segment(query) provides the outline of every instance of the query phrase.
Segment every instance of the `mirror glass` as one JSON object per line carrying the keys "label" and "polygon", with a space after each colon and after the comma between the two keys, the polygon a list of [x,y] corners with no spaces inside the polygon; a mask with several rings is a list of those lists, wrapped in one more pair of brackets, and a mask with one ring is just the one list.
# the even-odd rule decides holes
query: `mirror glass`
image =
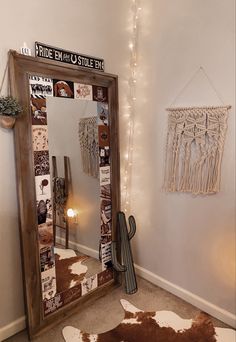
{"label": "mirror glass", "polygon": [[[57,291],[61,292],[77,284],[82,280],[90,277],[102,271],[102,266],[99,259],[100,229],[100,193],[99,168],[98,133],[97,116],[97,102],[93,101],[78,101],[73,99],[68,102],[66,98],[49,97],[47,100],[47,106],[48,140],[50,160],[51,178],[51,184],[57,187],[53,174],[56,170],[58,179],[65,178],[65,163],[67,163],[68,173],[68,188],[65,200],[65,206],[55,203],[56,199],[53,198],[53,210],[56,210],[55,221],[56,235],[54,252],[56,264],[57,286]],[[68,248],[66,250],[65,231],[62,227],[66,225],[66,219],[69,232]],[[89,144],[90,153],[84,156],[84,144]],[[91,131],[89,131],[83,142],[83,135],[86,128]],[[56,164],[52,159],[54,156]],[[68,158],[66,162],[64,158]]]}
{"label": "mirror glass", "polygon": [[40,262],[41,270],[42,296],[44,311],[44,315],[48,315],[69,302],[92,291],[113,279],[111,259],[112,210],[111,195],[110,158],[109,113],[107,88],[76,83],[69,81],[45,78],[41,76],[30,76],[30,80],[32,127],[32,133],[34,157],[35,181]]}

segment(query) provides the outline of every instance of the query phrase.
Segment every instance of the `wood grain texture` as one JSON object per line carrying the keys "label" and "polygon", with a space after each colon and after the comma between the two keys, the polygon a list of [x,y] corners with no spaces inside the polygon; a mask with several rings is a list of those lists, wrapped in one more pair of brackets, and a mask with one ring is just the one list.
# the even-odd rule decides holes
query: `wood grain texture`
{"label": "wood grain texture", "polygon": [[28,79],[29,75],[39,75],[50,78],[69,80],[75,82],[90,84],[107,87],[109,100],[110,116],[111,156],[112,203],[112,238],[116,239],[116,214],[120,209],[120,177],[118,109],[118,80],[117,76],[92,70],[92,71],[75,66],[19,54],[14,51],[10,51],[9,55],[11,94],[18,99],[24,110],[17,120],[14,129],[15,153],[18,198],[19,208],[19,221],[21,241],[22,263],[23,270],[25,303],[27,318],[27,324],[30,340],[42,332],[56,324],[76,311],[82,310],[84,305],[104,294],[115,286],[119,286],[120,278],[114,270],[114,280],[100,287],[91,293],[68,304],[45,318],[43,316],[40,267],[39,262],[39,249],[37,229],[36,201],[32,138],[30,102],[29,84]]}

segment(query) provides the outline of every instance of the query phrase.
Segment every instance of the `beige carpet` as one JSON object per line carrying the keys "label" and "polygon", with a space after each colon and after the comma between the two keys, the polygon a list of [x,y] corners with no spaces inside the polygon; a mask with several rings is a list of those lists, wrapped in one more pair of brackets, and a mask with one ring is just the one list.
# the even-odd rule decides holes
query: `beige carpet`
{"label": "beige carpet", "polygon": [[[72,316],[44,334],[34,340],[37,342],[64,342],[62,331],[64,327],[69,326],[78,328],[89,333],[98,334],[112,329],[118,325],[124,318],[124,311],[120,303],[120,299],[125,299],[133,303],[135,307],[140,308],[145,311],[172,311],[182,318],[185,319],[190,319],[198,315],[199,311],[200,310],[164,290],[138,277],[138,292],[131,296],[124,293],[124,291],[122,287],[117,288],[100,298],[80,312],[78,307],[78,313]],[[6,340],[9,342],[24,342],[28,341],[26,332],[24,331]],[[212,319],[214,326],[227,328],[227,326],[221,322],[215,319]]]}

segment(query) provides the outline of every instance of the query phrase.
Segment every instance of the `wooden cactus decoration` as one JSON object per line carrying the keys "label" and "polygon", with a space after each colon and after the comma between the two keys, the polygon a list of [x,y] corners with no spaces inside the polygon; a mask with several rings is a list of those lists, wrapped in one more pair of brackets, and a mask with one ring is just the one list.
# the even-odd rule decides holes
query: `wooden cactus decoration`
{"label": "wooden cactus decoration", "polygon": [[130,244],[130,240],[132,239],[135,234],[136,230],[136,225],[134,217],[130,215],[129,219],[130,231],[128,232],[125,215],[122,211],[117,214],[117,228],[120,242],[120,246],[121,264],[117,261],[117,246],[116,241],[112,242],[112,260],[113,266],[117,272],[124,272],[125,278],[125,284],[127,294],[134,294],[137,290],[137,283],[135,273],[131,248]]}

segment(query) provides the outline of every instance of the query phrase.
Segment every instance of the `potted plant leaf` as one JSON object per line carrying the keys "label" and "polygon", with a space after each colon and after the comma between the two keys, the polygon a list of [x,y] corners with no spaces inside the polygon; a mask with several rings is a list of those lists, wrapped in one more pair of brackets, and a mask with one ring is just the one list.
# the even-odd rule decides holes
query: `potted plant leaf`
{"label": "potted plant leaf", "polygon": [[0,125],[5,128],[11,128],[14,126],[16,118],[21,111],[22,113],[22,107],[21,107],[16,99],[10,96],[1,96],[0,99]]}

